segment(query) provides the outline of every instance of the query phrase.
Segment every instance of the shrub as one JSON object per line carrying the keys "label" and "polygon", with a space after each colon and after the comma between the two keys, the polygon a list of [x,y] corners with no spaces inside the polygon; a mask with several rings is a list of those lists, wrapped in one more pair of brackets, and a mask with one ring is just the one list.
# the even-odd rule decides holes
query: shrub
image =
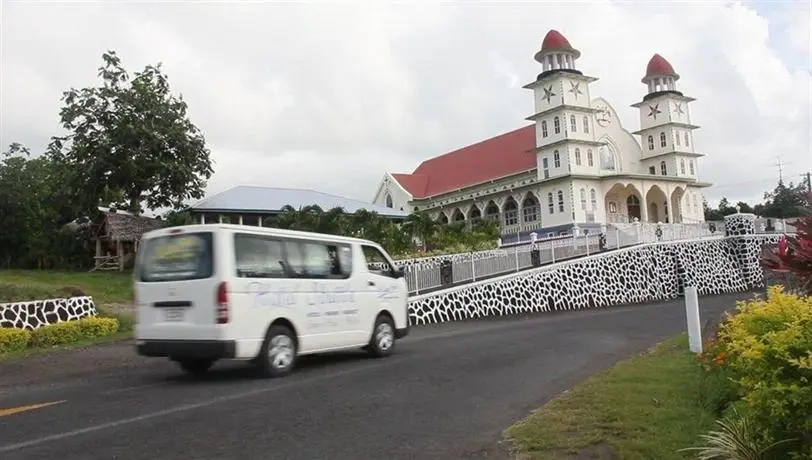
{"label": "shrub", "polygon": [[103,337],[117,332],[119,327],[118,319],[105,317],[88,317],[73,321],[62,322],[42,327],[32,331],[29,345],[33,347],[44,347],[67,344],[85,340],[90,340]]}
{"label": "shrub", "polygon": [[729,370],[742,398],[742,404],[754,423],[758,426],[765,442],[769,443],[791,438],[797,442],[787,446],[812,454],[812,395],[812,297],[802,297],[785,293],[781,285],[769,287],[767,299],[757,298],[748,302],[739,302],[735,314],[726,319],[720,328],[718,340],[717,362]]}
{"label": "shrub", "polygon": [[31,336],[31,332],[25,329],[9,328],[0,328],[0,353],[7,353],[21,350],[26,348]]}
{"label": "shrub", "polygon": [[799,291],[808,295],[812,295],[812,214],[789,223],[796,227],[796,236],[785,236],[785,247],[772,247],[762,253],[761,262],[763,267],[770,270],[786,270],[796,279]]}

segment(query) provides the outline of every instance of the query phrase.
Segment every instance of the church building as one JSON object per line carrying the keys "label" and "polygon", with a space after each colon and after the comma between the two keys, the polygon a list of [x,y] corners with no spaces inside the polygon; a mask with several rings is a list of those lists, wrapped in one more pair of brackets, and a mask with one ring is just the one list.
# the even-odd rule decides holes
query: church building
{"label": "church building", "polygon": [[570,233],[574,227],[594,231],[605,225],[634,222],[695,223],[704,221],[702,189],[712,184],[698,180],[698,159],[704,155],[695,151],[692,132],[699,127],[692,124],[688,104],[695,100],[678,92],[676,83],[680,78],[668,61],[657,53],[651,58],[642,81],[647,91],[640,102],[630,105],[639,111],[640,129],[631,133],[621,125],[615,109],[603,97],[592,98],[589,85],[598,79],[578,71],[575,64],[581,53],[558,31],[550,30],[534,58],[541,66],[541,72],[534,81],[523,87],[533,92],[536,112],[525,119],[533,124],[424,161],[411,173],[385,173],[372,203],[408,212],[425,211],[442,223],[488,219],[499,222],[503,241],[526,240],[531,231],[543,237]]}

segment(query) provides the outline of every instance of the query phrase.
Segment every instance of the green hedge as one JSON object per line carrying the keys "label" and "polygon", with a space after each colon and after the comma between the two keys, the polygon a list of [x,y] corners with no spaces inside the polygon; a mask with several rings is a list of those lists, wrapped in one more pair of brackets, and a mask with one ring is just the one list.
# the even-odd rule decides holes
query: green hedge
{"label": "green hedge", "polygon": [[6,353],[19,351],[25,349],[28,345],[32,332],[24,329],[8,328],[0,328],[0,353]]}
{"label": "green hedge", "polygon": [[38,328],[32,331],[13,328],[0,328],[0,354],[20,351],[27,348],[46,347],[69,344],[77,342],[97,339],[114,334],[119,331],[119,322],[116,318],[102,317],[88,317],[73,321],[62,322]]}

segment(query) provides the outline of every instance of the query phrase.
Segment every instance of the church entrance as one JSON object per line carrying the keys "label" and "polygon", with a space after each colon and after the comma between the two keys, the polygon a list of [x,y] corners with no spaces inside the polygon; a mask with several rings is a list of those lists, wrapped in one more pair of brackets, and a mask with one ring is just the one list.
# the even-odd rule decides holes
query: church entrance
{"label": "church entrance", "polygon": [[639,198],[635,195],[629,195],[626,201],[628,217],[630,222],[634,222],[635,218],[641,221],[641,207]]}

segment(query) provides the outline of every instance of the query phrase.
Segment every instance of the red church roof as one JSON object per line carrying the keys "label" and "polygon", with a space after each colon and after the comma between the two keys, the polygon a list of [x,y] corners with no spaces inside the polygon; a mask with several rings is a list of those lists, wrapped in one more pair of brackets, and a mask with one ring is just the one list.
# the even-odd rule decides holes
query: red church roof
{"label": "red church roof", "polygon": [[646,70],[646,78],[657,76],[665,76],[676,75],[676,73],[669,62],[659,54],[654,54],[648,63]]}
{"label": "red church roof", "polygon": [[536,158],[533,153],[536,147],[535,126],[530,125],[525,127],[491,138],[425,161],[411,174],[392,174],[395,180],[415,198],[424,198],[536,168]]}

